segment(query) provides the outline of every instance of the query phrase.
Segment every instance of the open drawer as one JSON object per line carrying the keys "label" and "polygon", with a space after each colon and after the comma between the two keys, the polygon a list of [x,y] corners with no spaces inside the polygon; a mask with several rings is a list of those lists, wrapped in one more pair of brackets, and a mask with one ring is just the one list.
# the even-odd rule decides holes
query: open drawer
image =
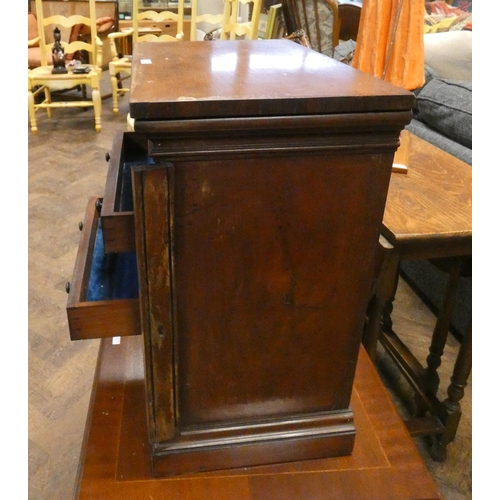
{"label": "open drawer", "polygon": [[67,303],[67,314],[71,340],[76,340],[140,334],[140,317],[138,293],[138,282],[136,257],[134,252],[114,253],[104,253],[102,224],[97,207],[102,203],[102,199],[94,198],[89,201],[86,211],[72,281],[67,286],[69,295]]}
{"label": "open drawer", "polygon": [[117,132],[114,137],[112,149],[109,159],[109,165],[102,205],[97,207],[100,212],[104,247],[105,253],[120,252],[131,252],[135,251],[134,219],[131,180],[131,169],[136,165],[152,163],[151,159],[148,155],[147,140],[139,134],[132,132]]}

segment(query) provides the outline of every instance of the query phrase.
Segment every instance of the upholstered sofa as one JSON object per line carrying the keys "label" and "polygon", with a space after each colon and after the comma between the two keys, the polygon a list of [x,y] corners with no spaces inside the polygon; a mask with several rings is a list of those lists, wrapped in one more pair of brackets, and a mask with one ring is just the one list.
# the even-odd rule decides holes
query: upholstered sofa
{"label": "upholstered sofa", "polygon": [[[416,107],[414,111],[414,118],[408,128],[412,132],[471,165],[472,163],[472,31],[458,31],[456,32],[435,33],[424,35],[425,47],[425,66],[426,82],[422,88],[415,90],[416,98]],[[456,61],[450,63],[447,53],[452,53],[456,50],[455,57]]]}
{"label": "upholstered sofa", "polygon": [[[448,32],[428,34],[424,36],[425,45],[426,83],[422,88],[415,90],[416,98],[416,106],[413,119],[407,128],[414,134],[455,156],[472,166],[472,31],[452,31]],[[401,268],[403,276],[431,308],[437,311],[443,298],[447,279],[447,274],[430,261],[404,261]],[[472,267],[470,262],[460,283],[457,302],[452,318],[452,330],[460,337],[464,332],[471,317],[472,307]]]}

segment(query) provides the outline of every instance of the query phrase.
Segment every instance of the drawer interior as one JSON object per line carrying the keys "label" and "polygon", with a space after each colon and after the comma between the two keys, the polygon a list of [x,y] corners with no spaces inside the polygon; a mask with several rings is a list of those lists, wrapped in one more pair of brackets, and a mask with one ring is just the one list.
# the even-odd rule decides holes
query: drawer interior
{"label": "drawer interior", "polygon": [[118,167],[115,197],[115,211],[122,212],[133,211],[132,185],[131,178],[131,173],[134,166],[149,164],[153,164],[153,159],[148,155],[146,145],[141,142],[140,138],[136,138],[132,139],[131,136],[124,135],[123,142],[123,146]]}
{"label": "drawer interior", "polygon": [[102,226],[99,219],[95,240],[86,297],[86,301],[92,301],[122,299],[138,298],[138,283],[136,255],[134,252],[112,253],[105,253],[104,248]]}
{"label": "drawer interior", "polygon": [[72,280],[68,288],[67,315],[71,340],[89,339],[140,334],[140,318],[138,278],[136,256],[134,252],[112,253],[105,253],[101,220],[97,209],[100,199],[91,199],[88,204],[79,245]]}
{"label": "drawer interior", "polygon": [[147,140],[141,135],[130,132],[116,134],[114,139],[109,161],[108,171],[105,188],[100,214],[102,221],[103,240],[106,253],[123,252],[133,252],[135,248],[133,202],[131,178],[131,173],[134,166],[152,164],[153,160],[148,154]]}

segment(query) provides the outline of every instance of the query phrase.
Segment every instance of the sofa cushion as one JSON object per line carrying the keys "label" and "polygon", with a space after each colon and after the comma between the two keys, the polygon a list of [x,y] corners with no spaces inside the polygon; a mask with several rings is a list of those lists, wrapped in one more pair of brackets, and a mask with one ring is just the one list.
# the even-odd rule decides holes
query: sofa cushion
{"label": "sofa cushion", "polygon": [[468,148],[472,148],[472,84],[437,78],[433,78],[421,89],[417,96],[418,119],[437,131]]}

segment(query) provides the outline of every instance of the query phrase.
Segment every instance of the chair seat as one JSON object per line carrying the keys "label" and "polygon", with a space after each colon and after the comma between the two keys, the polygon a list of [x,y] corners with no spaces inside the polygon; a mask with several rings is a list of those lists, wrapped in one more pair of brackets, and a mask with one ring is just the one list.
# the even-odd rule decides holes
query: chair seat
{"label": "chair seat", "polygon": [[97,88],[99,84],[99,80],[102,72],[101,68],[97,66],[89,65],[90,69],[89,73],[79,74],[73,73],[70,67],[67,74],[52,74],[53,66],[40,66],[29,71],[28,77],[32,84],[33,85],[43,85],[53,90],[58,90],[69,89],[79,85],[89,85]]}
{"label": "chair seat", "polygon": [[61,79],[80,79],[82,78],[87,79],[93,75],[99,76],[102,71],[100,67],[93,65],[87,65],[91,70],[87,73],[73,73],[71,66],[68,69],[68,73],[66,74],[57,75],[52,74],[53,65],[48,66],[40,66],[29,71],[30,78],[43,78],[49,76],[57,80],[59,76]]}
{"label": "chair seat", "polygon": [[130,69],[132,65],[132,61],[131,57],[124,57],[117,60],[111,61],[110,64],[118,68],[122,69]]}

